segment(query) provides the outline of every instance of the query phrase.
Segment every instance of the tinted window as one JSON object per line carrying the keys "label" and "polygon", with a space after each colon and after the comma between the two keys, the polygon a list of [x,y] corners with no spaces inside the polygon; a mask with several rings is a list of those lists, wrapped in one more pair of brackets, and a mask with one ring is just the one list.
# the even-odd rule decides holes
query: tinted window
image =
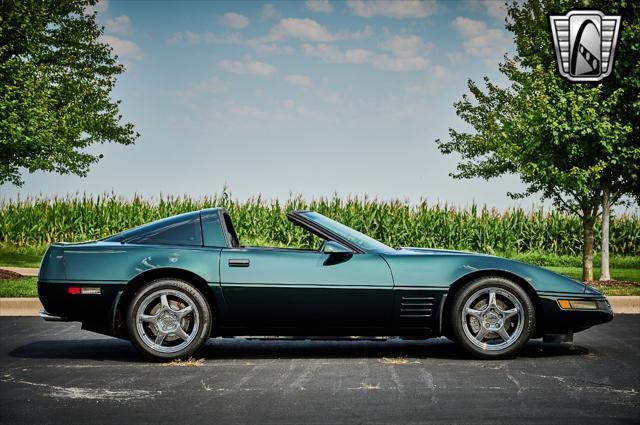
{"label": "tinted window", "polygon": [[222,247],[226,247],[227,245],[220,223],[218,210],[210,210],[201,212],[203,233],[204,237],[204,244],[207,246]]}
{"label": "tinted window", "polygon": [[129,240],[130,243],[147,244],[167,244],[197,246],[202,246],[202,235],[199,217],[192,217],[182,221],[177,221],[166,226],[152,231],[144,235]]}

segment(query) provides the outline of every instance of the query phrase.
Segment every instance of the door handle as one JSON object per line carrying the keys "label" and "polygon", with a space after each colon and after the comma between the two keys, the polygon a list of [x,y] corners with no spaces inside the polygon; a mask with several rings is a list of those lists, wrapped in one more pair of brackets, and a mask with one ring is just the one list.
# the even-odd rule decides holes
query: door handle
{"label": "door handle", "polygon": [[249,267],[250,263],[250,259],[229,259],[228,262],[229,267]]}

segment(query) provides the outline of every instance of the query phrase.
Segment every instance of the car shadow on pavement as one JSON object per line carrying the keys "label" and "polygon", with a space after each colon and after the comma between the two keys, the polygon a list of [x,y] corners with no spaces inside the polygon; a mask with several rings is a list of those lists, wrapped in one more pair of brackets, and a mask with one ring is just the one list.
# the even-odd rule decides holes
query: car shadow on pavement
{"label": "car shadow on pavement", "polygon": [[[197,357],[208,359],[231,359],[240,358],[244,359],[275,358],[362,358],[405,357],[419,359],[475,359],[470,355],[450,340],[443,338],[424,340],[407,340],[395,339],[375,341],[361,340],[347,341],[339,340],[335,341],[321,340],[263,340],[247,339],[225,340],[210,340]],[[581,356],[589,354],[589,350],[580,346],[569,344],[544,344],[540,341],[530,341],[517,357],[530,358],[536,358],[566,356]]]}
{"label": "car shadow on pavement", "polygon": [[39,341],[23,345],[9,352],[10,357],[41,359],[61,359],[80,360],[84,359],[102,361],[142,362],[146,361],[128,341],[112,338],[103,338],[99,339],[61,340],[49,340]]}
{"label": "car shadow on pavement", "polygon": [[[384,358],[403,357],[419,359],[452,359],[469,360],[473,358],[455,344],[444,338],[417,341],[396,339],[382,340],[324,340],[248,339],[238,338],[236,339],[211,339],[196,356],[205,360],[226,359],[330,358]],[[11,351],[9,355],[16,358],[91,360],[129,362],[147,362],[129,342],[113,338],[95,339],[39,341],[23,345]],[[570,344],[544,344],[540,341],[530,341],[519,354],[519,358],[546,358],[568,356],[584,356],[589,354],[589,350],[581,346]]]}

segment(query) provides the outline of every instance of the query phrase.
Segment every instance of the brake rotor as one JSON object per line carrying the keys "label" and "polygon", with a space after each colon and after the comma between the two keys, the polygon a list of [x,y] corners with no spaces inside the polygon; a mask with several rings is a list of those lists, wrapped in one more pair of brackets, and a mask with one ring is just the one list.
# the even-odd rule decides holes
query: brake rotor
{"label": "brake rotor", "polygon": [[[470,316],[469,321],[470,326],[473,332],[476,334],[480,331],[481,325],[480,321],[476,317]],[[487,307],[488,301],[481,298],[473,307],[474,309],[482,311]],[[505,310],[509,309],[508,305],[500,299],[496,297],[496,303],[501,310]],[[512,324],[512,320],[513,319],[509,318],[504,321],[504,328],[509,329]],[[487,338],[495,338],[499,336],[495,332],[491,332],[487,334]]]}
{"label": "brake rotor", "polygon": [[[169,299],[169,305],[172,309],[176,311],[180,310],[186,306],[179,300],[173,300]],[[182,329],[188,329],[192,318],[192,314],[187,314],[180,322]],[[164,341],[171,342],[181,339],[175,335],[171,334],[166,337]],[[157,303],[152,309],[149,314],[151,315],[155,315],[161,307],[161,303]],[[158,332],[157,326],[152,323],[149,326],[154,335],[157,336]]]}

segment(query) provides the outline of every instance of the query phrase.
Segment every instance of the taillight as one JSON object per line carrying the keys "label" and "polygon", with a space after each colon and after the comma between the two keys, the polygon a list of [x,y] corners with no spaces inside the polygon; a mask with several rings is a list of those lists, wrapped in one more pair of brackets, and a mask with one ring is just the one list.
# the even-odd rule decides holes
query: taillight
{"label": "taillight", "polygon": [[68,287],[67,289],[67,293],[71,295],[100,295],[101,293],[101,288],[97,287]]}

